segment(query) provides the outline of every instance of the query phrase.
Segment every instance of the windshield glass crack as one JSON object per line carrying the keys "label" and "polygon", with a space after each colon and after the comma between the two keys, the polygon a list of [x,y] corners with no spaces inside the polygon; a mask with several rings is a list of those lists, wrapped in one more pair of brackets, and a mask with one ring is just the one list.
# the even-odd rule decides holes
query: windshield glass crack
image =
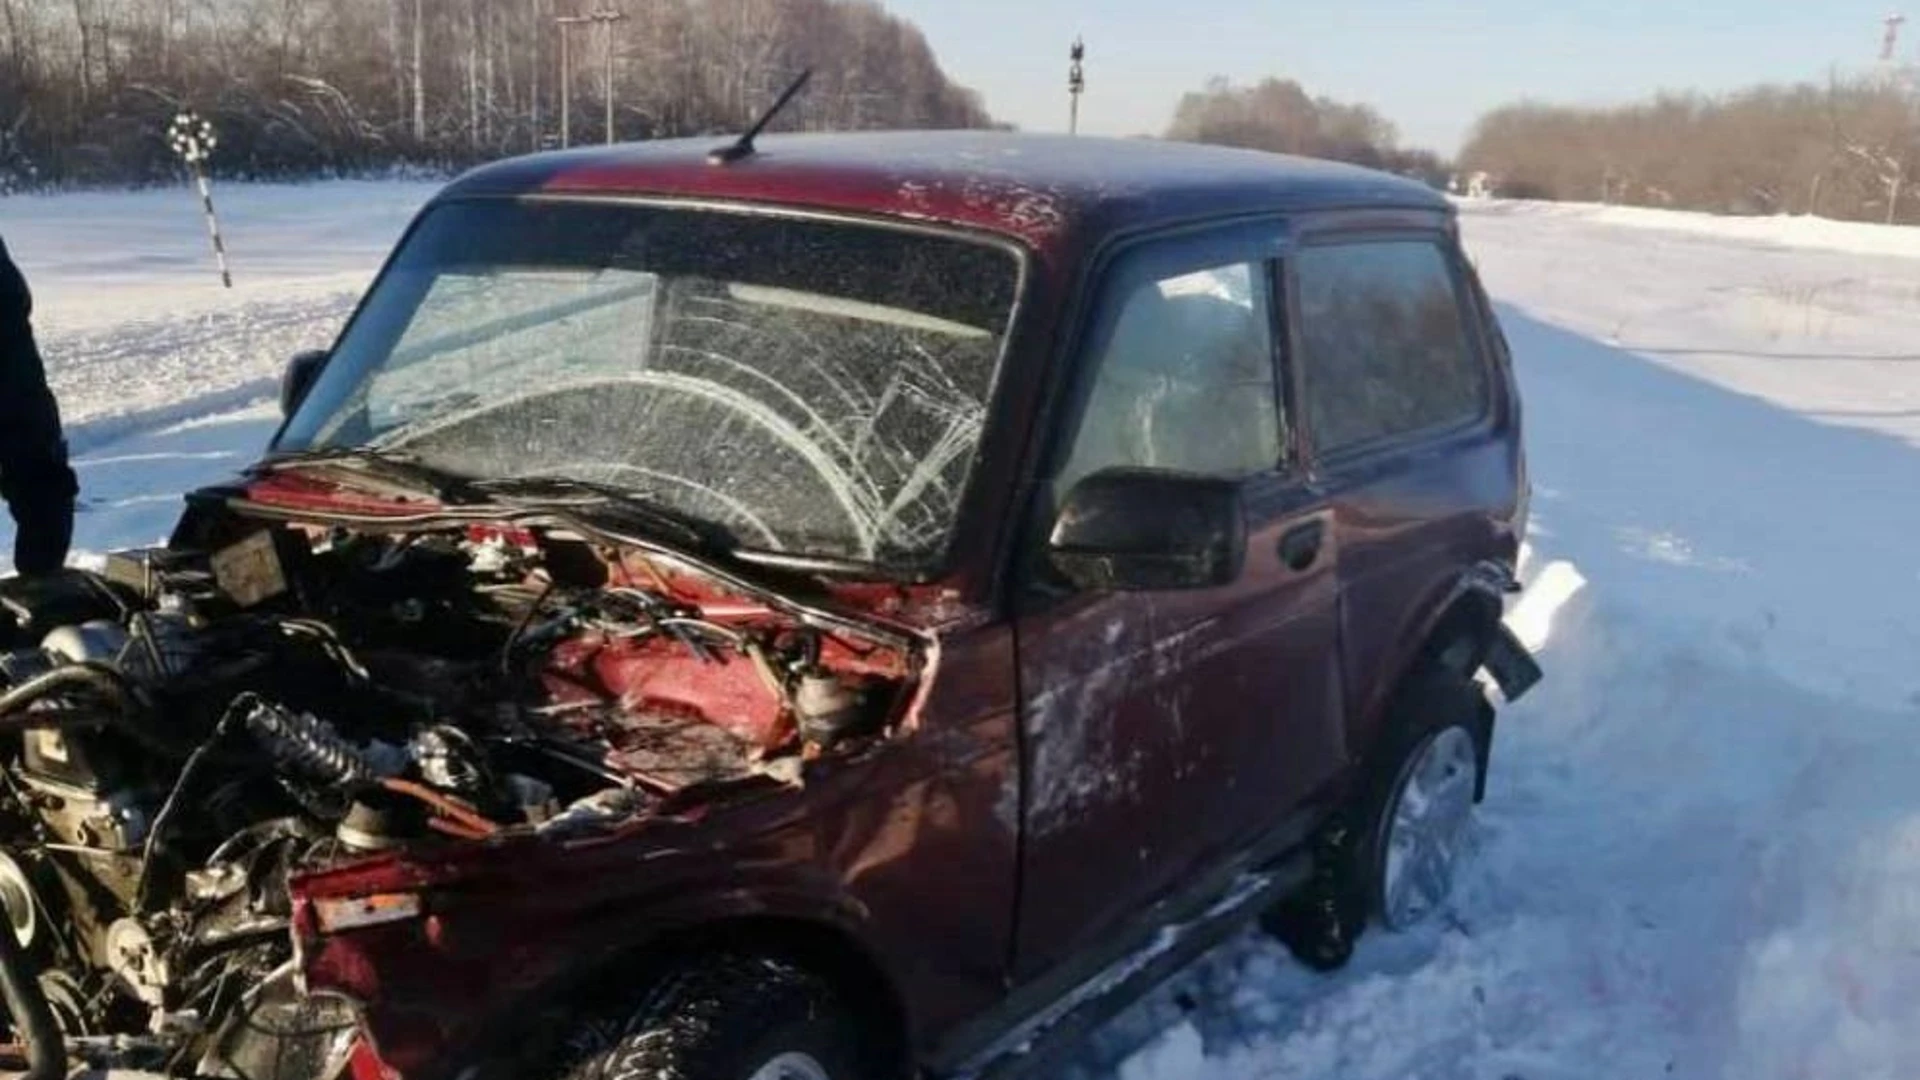
{"label": "windshield glass crack", "polygon": [[279,450],[375,448],[475,482],[524,477],[563,478],[625,491],[668,517],[703,524],[753,550],[882,564],[926,564],[943,556],[978,450],[1020,279],[1019,261],[1008,250],[976,241],[872,225],[730,212],[596,203],[478,201],[449,203],[430,211],[364,306],[279,445]]}

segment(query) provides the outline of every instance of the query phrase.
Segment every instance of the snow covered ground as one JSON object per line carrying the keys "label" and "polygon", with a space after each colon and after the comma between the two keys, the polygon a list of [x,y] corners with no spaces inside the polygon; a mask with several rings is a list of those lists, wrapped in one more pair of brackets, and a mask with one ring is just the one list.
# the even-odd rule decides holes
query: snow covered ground
{"label": "snow covered ground", "polygon": [[[1308,975],[1256,937],[1228,946],[1102,1033],[1088,1052],[1087,1080],[1735,1078],[1743,1080],[1911,1080],[1920,1070],[1920,702],[1920,232],[1802,221],[1736,221],[1608,208],[1474,202],[1462,208],[1469,245],[1500,303],[1524,381],[1536,495],[1526,597],[1510,619],[1543,650],[1550,681],[1505,716],[1475,858],[1446,915],[1418,933],[1367,938],[1353,967],[1329,979]],[[222,475],[256,451],[275,425],[269,394],[286,355],[327,341],[428,187],[409,184],[329,184],[219,191],[239,287],[219,289],[191,197],[181,191],[0,199],[0,229],[39,289],[40,326],[87,490],[78,543],[91,552],[162,537],[186,488]]]}
{"label": "snow covered ground", "polygon": [[1730,218],[1673,210],[1587,203],[1548,203],[1510,200],[1456,199],[1456,204],[1475,217],[1514,215],[1536,222],[1543,218],[1559,218],[1638,229],[1689,233],[1714,238],[1758,242],[1803,249],[1822,249],[1852,253],[1920,257],[1920,228],[1889,228],[1871,223],[1841,221],[1811,216],[1783,215]]}
{"label": "snow covered ground", "polygon": [[[215,190],[236,287],[221,288],[196,196],[185,189],[0,198],[0,235],[29,278],[35,299],[35,322],[81,480],[85,505],[76,529],[79,547],[96,551],[162,539],[177,513],[180,493],[228,473],[263,446],[278,422],[270,402],[285,361],[303,348],[326,347],[410,218],[435,189],[430,185],[402,182],[341,182],[298,186],[239,186]],[[11,521],[0,524],[0,565],[11,565]]]}

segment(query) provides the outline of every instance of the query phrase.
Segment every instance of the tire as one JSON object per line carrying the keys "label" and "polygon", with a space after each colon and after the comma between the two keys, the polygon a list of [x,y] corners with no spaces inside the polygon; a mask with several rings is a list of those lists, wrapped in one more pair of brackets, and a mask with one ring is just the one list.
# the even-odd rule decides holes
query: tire
{"label": "tire", "polygon": [[[1381,743],[1348,805],[1322,828],[1313,841],[1314,878],[1265,917],[1263,925],[1309,967],[1326,972],[1346,965],[1358,937],[1371,919],[1394,931],[1410,929],[1424,919],[1447,894],[1471,808],[1481,798],[1492,730],[1492,707],[1474,681],[1449,669],[1425,668],[1408,678],[1389,707]],[[1434,840],[1449,856],[1438,877],[1421,873],[1418,902],[1408,904],[1408,817],[1421,803],[1419,794],[1443,793],[1444,815],[1436,815]]]}
{"label": "tire", "polygon": [[702,958],[667,974],[635,1009],[619,1010],[577,1028],[561,1053],[561,1068],[540,1071],[559,1080],[880,1080],[857,1024],[825,980],[789,962],[765,956],[723,954]]}
{"label": "tire", "polygon": [[[1367,915],[1392,931],[1407,930],[1425,920],[1448,897],[1472,810],[1482,788],[1485,734],[1490,729],[1491,707],[1475,682],[1449,670],[1421,678],[1389,732],[1367,798],[1364,830],[1356,838],[1356,884],[1363,890]],[[1429,867],[1435,879],[1420,882],[1419,866],[1408,865],[1405,845],[1408,822],[1423,810],[1432,828],[1431,844],[1421,845],[1440,859]]]}

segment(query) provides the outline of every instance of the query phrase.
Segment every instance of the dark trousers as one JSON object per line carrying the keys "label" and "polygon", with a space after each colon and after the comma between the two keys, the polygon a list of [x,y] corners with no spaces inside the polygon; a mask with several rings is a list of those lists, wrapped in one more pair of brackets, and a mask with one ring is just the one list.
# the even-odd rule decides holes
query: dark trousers
{"label": "dark trousers", "polygon": [[31,326],[32,299],[25,281],[0,241],[0,490],[17,525],[15,564],[19,572],[33,574],[51,572],[64,562],[71,540],[77,482],[68,460],[58,407],[48,385]]}

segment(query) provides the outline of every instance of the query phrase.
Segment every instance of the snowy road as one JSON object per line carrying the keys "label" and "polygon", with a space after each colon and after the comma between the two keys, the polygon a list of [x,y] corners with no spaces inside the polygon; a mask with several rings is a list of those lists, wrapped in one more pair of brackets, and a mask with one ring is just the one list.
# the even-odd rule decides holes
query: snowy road
{"label": "snowy road", "polygon": [[[1231,945],[1100,1036],[1086,1072],[1097,1080],[1735,1078],[1743,1080],[1911,1080],[1920,1070],[1920,724],[1920,237],[1912,230],[1712,219],[1588,208],[1493,204],[1466,209],[1467,241],[1502,306],[1524,381],[1536,496],[1529,576],[1538,585],[1512,621],[1543,643],[1551,680],[1505,719],[1474,863],[1444,920],[1414,935],[1369,937],[1353,967],[1330,980],[1308,976],[1257,939]],[[239,288],[219,290],[188,197],[178,191],[0,200],[0,231],[37,283],[46,349],[70,424],[87,497],[78,539],[90,551],[160,538],[184,489],[227,472],[260,446],[274,425],[268,396],[286,355],[326,341],[428,187],[407,183],[225,191]]]}

